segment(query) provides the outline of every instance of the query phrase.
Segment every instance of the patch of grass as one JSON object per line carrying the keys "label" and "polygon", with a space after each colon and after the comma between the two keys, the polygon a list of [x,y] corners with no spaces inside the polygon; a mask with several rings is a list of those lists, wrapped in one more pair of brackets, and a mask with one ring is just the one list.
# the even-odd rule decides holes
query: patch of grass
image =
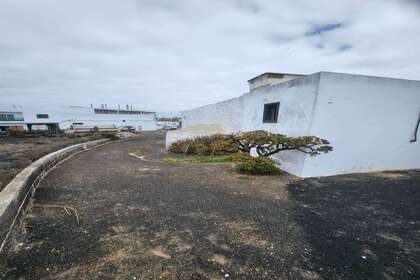
{"label": "patch of grass", "polygon": [[166,157],[162,159],[163,162],[176,164],[177,163],[228,163],[233,162],[232,157],[229,155],[215,156],[216,155],[206,156],[201,156],[197,155],[199,156],[190,156],[181,158],[175,157]]}

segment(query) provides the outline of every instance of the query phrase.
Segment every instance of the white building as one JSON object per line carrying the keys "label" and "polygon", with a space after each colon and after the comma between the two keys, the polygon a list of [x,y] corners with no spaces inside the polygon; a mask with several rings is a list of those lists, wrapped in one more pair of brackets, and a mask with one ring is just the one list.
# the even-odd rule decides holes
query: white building
{"label": "white building", "polygon": [[325,72],[321,72],[309,75],[277,74],[267,73],[250,80],[250,92],[233,99],[182,112],[183,118],[183,129],[167,133],[167,146],[177,139],[206,134],[210,134],[208,128],[211,128],[211,133],[229,133],[241,131],[263,130],[295,136],[314,135],[329,140],[334,149],[331,153],[313,157],[297,151],[282,152],[274,156],[282,163],[281,168],[291,173],[302,177],[331,175],[347,173],[420,168],[420,138],[418,134],[420,118],[420,81]]}
{"label": "white building", "polygon": [[110,126],[114,125],[118,127],[130,126],[137,130],[156,130],[156,114],[153,112],[134,110],[130,107],[123,109],[110,109],[101,104],[101,108],[75,106],[61,107],[45,107],[27,106],[5,105],[0,105],[0,129],[5,130],[13,126],[22,126],[26,129],[35,129],[41,125],[46,126],[50,129],[67,129],[72,125],[101,126]]}
{"label": "white building", "polygon": [[163,117],[157,119],[157,124],[156,124],[158,129],[169,130],[176,129],[181,127],[181,123],[178,117],[167,118]]}

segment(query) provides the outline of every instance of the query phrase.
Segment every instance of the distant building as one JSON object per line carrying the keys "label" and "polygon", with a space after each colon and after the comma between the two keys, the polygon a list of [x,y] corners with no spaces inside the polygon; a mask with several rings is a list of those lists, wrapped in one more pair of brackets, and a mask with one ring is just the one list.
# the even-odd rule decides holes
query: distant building
{"label": "distant building", "polygon": [[176,129],[181,127],[181,118],[177,117],[168,118],[162,117],[158,119],[157,120],[157,129],[170,130]]}
{"label": "distant building", "polygon": [[283,169],[295,175],[304,177],[387,170],[420,168],[420,140],[419,136],[420,112],[420,81],[325,72],[321,72],[309,75],[301,75],[266,73],[249,80],[250,91],[241,96],[225,101],[182,112],[182,130],[167,132],[167,146],[179,139],[217,133],[229,133],[241,131],[263,130],[295,136],[312,135],[328,139],[334,148],[333,152],[315,157],[296,151],[284,151],[273,157],[281,162]]}
{"label": "distant building", "polygon": [[101,126],[131,127],[137,130],[156,130],[156,116],[155,112],[150,112],[138,110],[134,110],[128,106],[124,109],[109,109],[103,104],[100,108],[75,106],[59,107],[44,107],[28,106],[0,105],[0,130],[4,130],[15,129],[20,127],[26,130],[47,129],[51,130],[68,129],[72,125]]}

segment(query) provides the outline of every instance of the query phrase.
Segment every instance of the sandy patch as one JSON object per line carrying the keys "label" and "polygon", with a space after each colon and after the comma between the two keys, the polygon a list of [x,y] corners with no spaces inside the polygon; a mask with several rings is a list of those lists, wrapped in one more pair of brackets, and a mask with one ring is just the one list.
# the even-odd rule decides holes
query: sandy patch
{"label": "sandy patch", "polygon": [[225,256],[216,254],[216,255],[213,256],[212,260],[221,265],[225,265],[229,262],[228,261]]}
{"label": "sandy patch", "polygon": [[162,246],[157,246],[157,247],[150,249],[150,251],[151,255],[166,259],[171,259],[171,256],[163,251]]}

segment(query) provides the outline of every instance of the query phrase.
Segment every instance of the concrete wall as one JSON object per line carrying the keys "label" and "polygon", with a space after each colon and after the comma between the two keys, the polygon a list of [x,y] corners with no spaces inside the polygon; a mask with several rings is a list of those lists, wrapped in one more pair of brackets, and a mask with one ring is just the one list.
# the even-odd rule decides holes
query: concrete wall
{"label": "concrete wall", "polygon": [[205,125],[220,124],[227,133],[233,132],[241,130],[241,125],[243,102],[243,97],[239,97],[233,99],[213,104],[182,112],[183,119],[182,122],[182,127],[184,128],[189,127],[195,125]]}
{"label": "concrete wall", "polygon": [[[291,173],[302,177],[331,175],[358,172],[420,168],[420,134],[416,143],[411,141],[420,113],[420,81],[415,81],[325,72],[321,72],[279,84],[260,88],[233,99],[184,112],[184,127],[203,124],[220,124],[229,132],[258,130],[258,129],[295,136],[304,135],[313,135],[327,139],[331,142],[334,150],[330,153],[314,157],[298,152],[284,152],[274,156],[282,163],[282,168]],[[278,123],[262,123],[264,104],[280,102]]]}
{"label": "concrete wall", "polygon": [[[318,87],[319,78],[320,74],[314,74],[309,76],[303,77],[272,86],[266,86],[247,93],[237,98],[187,111],[182,112],[183,118],[183,128],[188,127],[206,124],[221,124],[227,133],[242,131],[263,130],[291,135],[306,135],[309,131],[311,121]],[[274,158],[281,161],[283,169],[293,174],[300,175],[306,155],[298,152],[287,151],[277,155]],[[264,103],[280,102],[278,123],[263,123],[263,117]],[[187,134],[182,134],[182,131],[168,133],[168,140],[180,139],[185,138]]]}
{"label": "concrete wall", "polygon": [[[315,74],[279,84],[260,88],[249,93],[243,96],[242,131],[262,130],[295,136],[307,135],[309,132],[315,101],[317,95],[319,78],[319,74]],[[302,153],[294,151],[286,151],[275,155],[272,157],[282,163],[281,169],[296,175],[300,175],[306,155]],[[264,103],[280,102],[278,121],[277,123],[263,123],[263,119]]]}
{"label": "concrete wall", "polygon": [[414,81],[322,72],[320,82],[316,110],[310,133],[330,140],[335,151],[315,158],[307,157],[301,176],[319,176],[358,172],[420,168],[420,139],[413,143],[409,141],[413,134],[420,111],[420,81]]}

